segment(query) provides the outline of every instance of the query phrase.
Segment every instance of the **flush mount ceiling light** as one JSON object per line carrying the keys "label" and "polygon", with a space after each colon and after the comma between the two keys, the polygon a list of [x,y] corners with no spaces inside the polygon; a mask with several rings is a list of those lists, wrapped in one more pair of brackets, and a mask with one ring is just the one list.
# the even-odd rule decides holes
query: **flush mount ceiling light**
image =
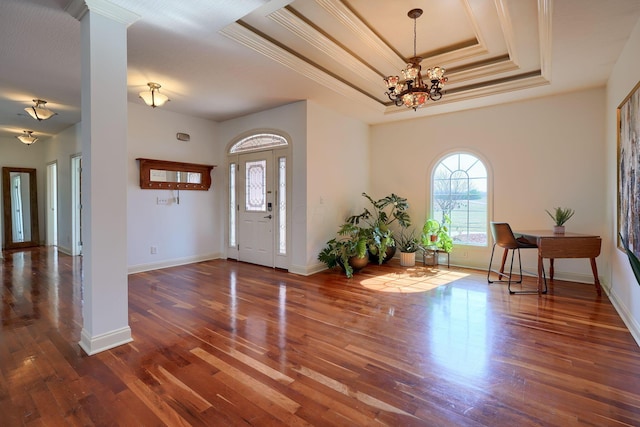
{"label": "flush mount ceiling light", "polygon": [[32,135],[33,131],[23,130],[24,134],[22,135],[16,136],[21,142],[27,145],[30,145],[35,143],[38,139],[38,138]]}
{"label": "flush mount ceiling light", "polygon": [[153,108],[164,105],[170,99],[164,95],[159,92],[161,85],[157,83],[150,82],[146,84],[149,86],[149,91],[140,92],[139,97],[143,99],[145,103]]}
{"label": "flush mount ceiling light", "polygon": [[33,118],[39,121],[46,120],[57,114],[47,108],[46,105],[47,101],[40,99],[33,99],[33,102],[35,102],[35,106],[25,108],[25,111]]}
{"label": "flush mount ceiling light", "polygon": [[408,12],[408,17],[414,20],[414,56],[408,59],[408,63],[405,69],[401,70],[405,80],[401,81],[398,76],[390,76],[384,79],[388,89],[385,93],[390,100],[394,102],[396,106],[404,105],[415,110],[425,104],[427,100],[437,101],[442,98],[441,88],[448,79],[444,75],[446,70],[438,66],[428,69],[426,73],[427,77],[431,84],[425,83],[422,78],[420,64],[423,58],[417,56],[416,51],[416,21],[423,13],[423,9],[413,9]]}

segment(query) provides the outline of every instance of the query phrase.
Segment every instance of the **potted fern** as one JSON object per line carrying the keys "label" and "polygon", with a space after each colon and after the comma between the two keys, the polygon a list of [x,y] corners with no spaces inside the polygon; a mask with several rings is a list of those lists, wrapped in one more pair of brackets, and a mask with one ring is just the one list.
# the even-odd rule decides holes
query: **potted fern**
{"label": "potted fern", "polygon": [[555,224],[553,228],[554,234],[565,234],[565,228],[564,224],[574,215],[575,211],[571,208],[567,208],[555,207],[553,213],[546,209],[547,214],[554,220]]}

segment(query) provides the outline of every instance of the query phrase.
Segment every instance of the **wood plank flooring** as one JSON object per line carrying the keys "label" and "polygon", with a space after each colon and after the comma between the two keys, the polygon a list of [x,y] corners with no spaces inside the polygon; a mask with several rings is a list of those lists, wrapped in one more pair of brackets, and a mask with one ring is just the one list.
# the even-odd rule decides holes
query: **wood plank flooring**
{"label": "wood plank flooring", "polygon": [[[592,285],[555,281],[547,295],[509,295],[504,285],[486,283],[486,272],[452,268],[402,268],[394,260],[388,265],[367,267],[349,280],[336,269],[307,277],[233,261],[219,260],[129,275],[129,313],[134,342],[91,357],[84,355],[79,347],[81,316],[80,258],[63,255],[48,247],[6,252],[1,262],[2,298],[0,341],[0,426],[386,426],[640,426],[640,350],[606,296],[598,297]],[[524,284],[535,288],[533,279]]]}

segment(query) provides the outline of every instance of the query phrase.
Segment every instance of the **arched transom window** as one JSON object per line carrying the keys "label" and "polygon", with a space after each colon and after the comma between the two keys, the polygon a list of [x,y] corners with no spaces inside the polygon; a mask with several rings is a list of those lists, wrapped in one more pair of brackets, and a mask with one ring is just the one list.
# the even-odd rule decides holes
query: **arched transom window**
{"label": "arched transom window", "polygon": [[286,139],[282,136],[276,134],[264,133],[255,134],[242,139],[232,146],[229,151],[230,154],[246,152],[279,147],[286,147],[288,144]]}

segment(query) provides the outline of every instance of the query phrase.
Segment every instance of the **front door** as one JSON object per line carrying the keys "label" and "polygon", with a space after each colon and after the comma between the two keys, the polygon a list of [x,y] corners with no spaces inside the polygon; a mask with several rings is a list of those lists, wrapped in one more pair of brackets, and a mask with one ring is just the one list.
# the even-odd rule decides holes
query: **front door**
{"label": "front door", "polygon": [[238,260],[270,267],[274,267],[274,244],[275,197],[273,165],[273,152],[269,150],[239,155],[238,185]]}

